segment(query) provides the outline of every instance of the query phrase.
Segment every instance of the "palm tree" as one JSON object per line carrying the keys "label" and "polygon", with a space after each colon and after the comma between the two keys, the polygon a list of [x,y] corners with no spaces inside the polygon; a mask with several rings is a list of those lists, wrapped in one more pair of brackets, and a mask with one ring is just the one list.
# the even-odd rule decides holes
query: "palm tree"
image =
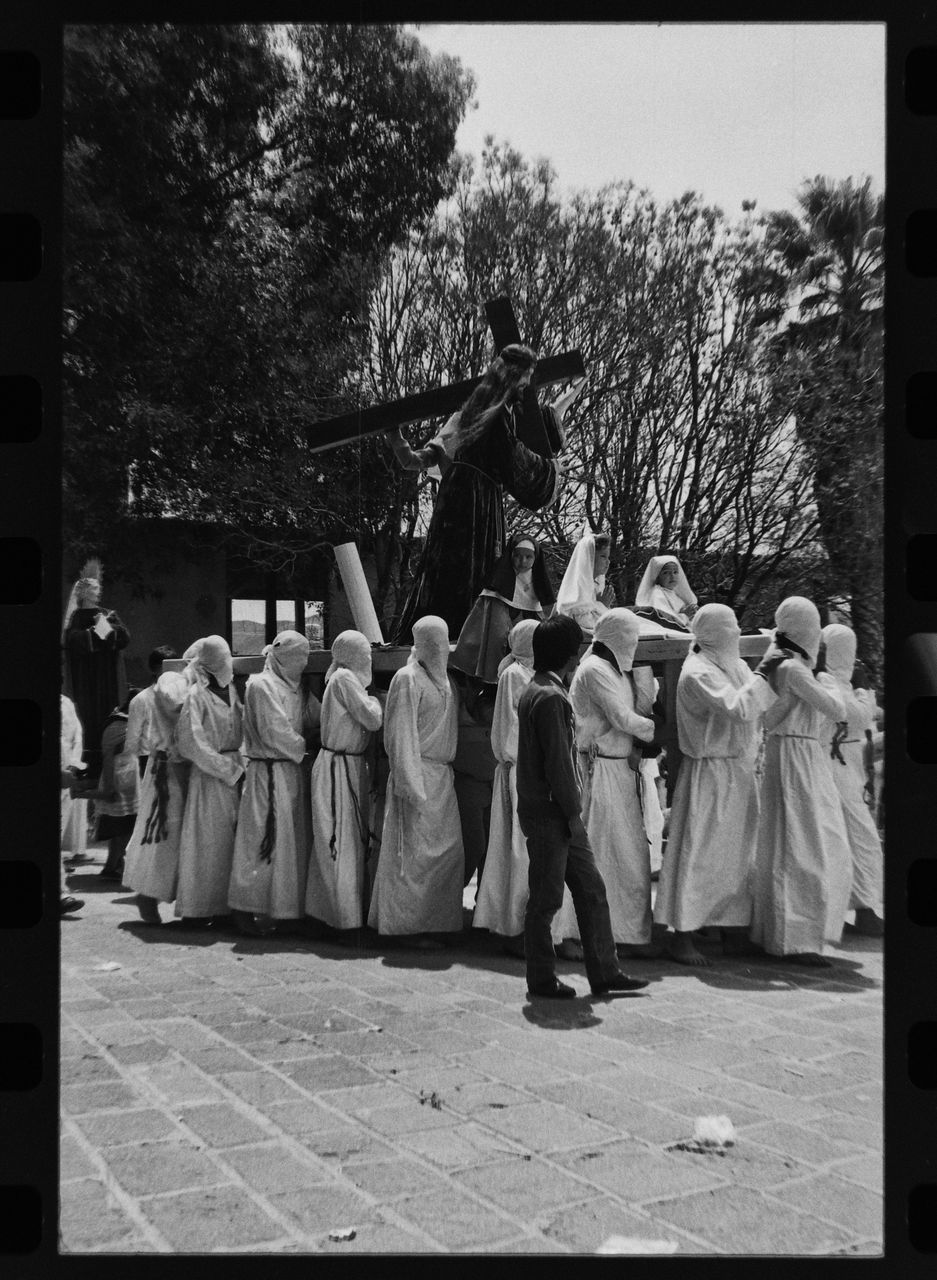
{"label": "palm tree", "polygon": [[851,602],[852,624],[857,634],[859,655],[876,676],[881,673],[883,620],[882,591],[883,358],[882,331],[884,199],[872,190],[871,179],[834,181],[821,175],[805,182],[798,195],[799,216],[786,210],[772,214],[766,219],[766,244],[786,282],[786,302],[800,319],[790,320],[775,346],[778,392],[789,396],[799,435],[809,451],[814,469],[814,491],[822,538],[829,560]]}

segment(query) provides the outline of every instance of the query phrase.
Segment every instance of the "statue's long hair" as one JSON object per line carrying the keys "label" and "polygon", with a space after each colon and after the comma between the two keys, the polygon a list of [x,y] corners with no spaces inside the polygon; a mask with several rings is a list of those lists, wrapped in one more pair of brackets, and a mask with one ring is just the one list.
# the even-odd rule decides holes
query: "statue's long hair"
{"label": "statue's long hair", "polygon": [[483,434],[492,418],[500,411],[515,389],[525,373],[532,372],[536,364],[537,356],[531,348],[521,344],[508,344],[491,363],[478,386],[474,389],[461,410],[458,428],[458,448],[462,448]]}

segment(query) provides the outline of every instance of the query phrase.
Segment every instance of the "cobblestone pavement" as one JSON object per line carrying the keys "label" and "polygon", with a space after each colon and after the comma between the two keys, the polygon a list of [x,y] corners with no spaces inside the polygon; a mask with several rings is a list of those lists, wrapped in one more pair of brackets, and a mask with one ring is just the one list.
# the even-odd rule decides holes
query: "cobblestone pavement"
{"label": "cobblestone pavement", "polygon": [[[475,930],[446,952],[424,955],[374,944],[356,949],[302,937],[247,939],[235,933],[140,924],[129,891],[97,879],[98,866],[84,865],[69,880],[86,909],[62,922],[61,1173],[60,1249],[65,1252],[342,1252],[591,1253],[612,1236],[663,1243],[682,1254],[878,1254],[882,1238],[881,942],[847,935],[829,971],[810,971],[766,961],[724,960],[712,945],[713,968],[693,971],[668,961],[629,961],[624,967],[651,979],[647,994],[619,1000],[592,1000],[581,965],[560,962],[559,971],[585,998],[563,1003],[527,1000],[522,962],[502,955],[497,940]],[[701,1115],[729,1116],[738,1140],[721,1155],[677,1149]]]}

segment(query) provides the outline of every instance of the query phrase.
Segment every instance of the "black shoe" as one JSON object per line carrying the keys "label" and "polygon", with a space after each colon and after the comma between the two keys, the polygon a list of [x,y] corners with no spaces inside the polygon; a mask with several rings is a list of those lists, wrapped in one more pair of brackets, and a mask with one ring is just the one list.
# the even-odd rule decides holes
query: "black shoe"
{"label": "black shoe", "polygon": [[554,979],[553,983],[528,987],[528,996],[552,999],[568,999],[576,997],[576,992],[573,987]]}
{"label": "black shoe", "polygon": [[621,972],[616,975],[597,984],[590,984],[593,995],[599,996],[609,994],[630,992],[642,989],[649,985],[647,980],[632,978]]}
{"label": "black shoe", "polygon": [[83,900],[70,896],[60,898],[60,915],[68,914],[79,910],[83,908],[85,904]]}

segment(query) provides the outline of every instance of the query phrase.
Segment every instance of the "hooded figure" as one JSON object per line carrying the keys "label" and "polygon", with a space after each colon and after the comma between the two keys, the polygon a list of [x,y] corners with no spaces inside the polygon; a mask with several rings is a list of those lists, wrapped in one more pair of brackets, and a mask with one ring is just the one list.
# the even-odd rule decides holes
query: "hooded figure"
{"label": "hooded figure", "polygon": [[126,850],[124,883],[137,893],[139,914],[148,923],[160,923],[157,902],[173,902],[177,892],[182,826],[191,765],[179,753],[176,738],[177,725],[183,703],[190,686],[183,672],[168,671],[159,676],[153,688],[148,725],[149,754],[140,790],[140,799],[135,826]]}
{"label": "hooded figure", "polygon": [[116,613],[101,607],[100,567],[90,561],[73,588],[66,608],[62,636],[65,653],[65,692],[73,701],[82,725],[85,758],[94,774],[99,770],[101,739],[105,723],[115,706],[122,705],[127,696],[127,685],[124,670],[123,651],[130,641],[130,634]]}
{"label": "hooded figure", "polygon": [[[533,634],[539,624],[535,619],[525,619],[515,624],[509,634],[510,652],[501,663],[491,731],[491,747],[497,763],[493,781],[490,826],[483,873],[476,898],[473,924],[513,940],[512,953],[523,954],[522,937],[529,890],[527,844],[517,819],[517,796],[515,770],[518,742],[517,706],[521,696],[533,676]],[[553,936],[555,945],[563,940],[564,933],[558,916],[554,917]],[[570,895],[567,888],[564,893],[564,907]]]}
{"label": "hooded figure", "polygon": [[882,848],[876,825],[865,798],[866,777],[864,755],[867,733],[875,730],[876,699],[872,690],[852,687],[856,653],[856,636],[850,627],[832,623],[822,630],[826,670],[835,683],[845,705],[845,723],[824,722],[821,732],[821,741],[827,753],[831,772],[842,802],[843,814],[852,855],[853,880],[850,907],[856,909],[856,928],[876,936],[882,933]]}
{"label": "hooded figure", "polygon": [[240,752],[242,733],[242,705],[233,684],[233,662],[229,647],[221,636],[210,636],[195,642],[182,656],[189,663],[184,673],[190,684],[179,715],[176,737],[179,754],[192,765],[180,839],[179,880],[174,914],[195,919],[229,915],[228,892],[233,857],[239,798],[238,784],[245,774]]}
{"label": "hooded figure", "polygon": [[582,817],[607,893],[614,942],[640,954],[649,948],[651,937],[651,887],[649,850],[642,811],[643,787],[634,740],[651,742],[655,727],[646,690],[636,688],[631,672],[640,632],[640,619],[626,608],[612,608],[596,620],[593,643],[573,675],[570,691],[576,726],[576,741],[583,780]]}
{"label": "hooded figure", "polygon": [[[414,644],[407,665],[395,673],[390,685],[385,714],[384,737],[389,766],[381,849],[367,923],[383,935],[420,935],[430,932],[454,932],[461,929],[464,857],[458,806],[453,784],[452,762],[457,751],[458,695],[446,671],[449,649],[448,630],[444,619],[431,616],[420,619],[413,627]],[[433,946],[427,938],[420,945]]]}
{"label": "hooded figure", "polygon": [[829,754],[819,739],[826,721],[840,722],[847,717],[843,697],[834,679],[826,673],[815,676],[812,670],[820,647],[821,631],[818,609],[804,597],[789,597],[776,609],[775,649],[794,653],[778,665],[774,681],[778,699],[765,713],[766,738],[762,798],[752,882],[753,908],[751,938],[771,954],[791,957],[809,965],[829,964],[820,956],[825,942],[839,941],[851,892],[852,859],[839,796],[832,777]]}
{"label": "hooded figure", "polygon": [[689,612],[697,605],[697,598],[690,587],[684,571],[678,559],[669,553],[652,557],[643,575],[635,596],[635,607],[652,608],[665,616],[665,621],[670,619],[685,627],[689,622]]}
{"label": "hooded figure", "polygon": [[372,678],[371,643],[358,630],[346,630],[336,638],[331,649],[333,660],[327,672],[320,727],[322,744],[312,769],[311,806],[313,845],[305,896],[305,913],[336,929],[358,929],[364,924],[366,868],[370,820],[370,777],[368,750],[370,739],[383,722],[380,701],[366,692]]}
{"label": "hooded figure", "polygon": [[[683,664],[676,689],[677,736],[683,757],[673,797],[667,855],[663,862],[654,912],[655,921],[674,928],[670,954],[681,963],[704,965],[709,961],[693,946],[691,932],[706,926],[748,930],[752,912],[749,882],[752,855],[758,832],[759,798],[755,769],[763,714],[777,699],[767,679],[752,671],[739,656],[740,629],[733,611],[723,604],[706,604],[695,615],[690,624],[696,642]],[[724,934],[727,952],[739,940]]]}
{"label": "hooded figure", "polygon": [[605,587],[605,575],[608,565],[609,537],[603,534],[594,534],[586,524],[567,565],[557,596],[556,612],[574,618],[586,634],[591,635],[598,619],[605,613],[607,606],[598,599]]}
{"label": "hooded figure", "polygon": [[308,857],[308,832],[302,788],[301,765],[305,752],[301,679],[311,650],[307,638],[294,630],[284,630],[264,650],[265,670],[249,677],[245,692],[243,728],[243,751],[246,758],[246,776],[239,804],[228,900],[238,926],[247,933],[269,931],[273,921],[297,921],[302,917]]}
{"label": "hooded figure", "polygon": [[509,633],[513,624],[523,619],[540,620],[554,603],[555,597],[543,559],[542,549],[526,534],[514,534],[509,540],[463,626],[449,666],[494,686],[498,679],[498,668],[507,651]]}

